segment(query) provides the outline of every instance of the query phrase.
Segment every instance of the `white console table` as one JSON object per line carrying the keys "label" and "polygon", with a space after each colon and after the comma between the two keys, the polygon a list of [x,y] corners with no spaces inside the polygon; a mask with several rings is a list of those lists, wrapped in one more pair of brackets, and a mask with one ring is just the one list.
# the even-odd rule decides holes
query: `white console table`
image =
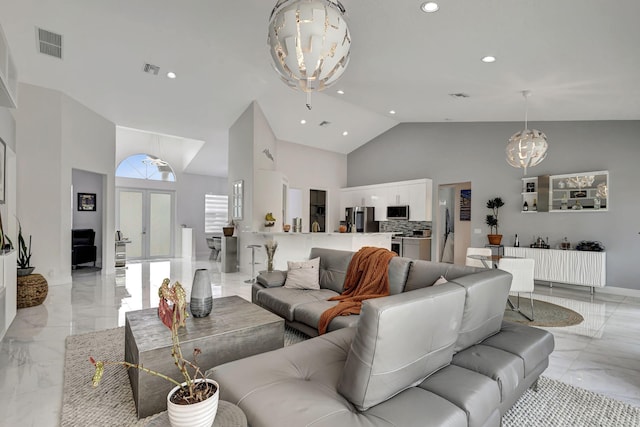
{"label": "white console table", "polygon": [[595,287],[604,287],[606,283],[606,252],[600,252],[546,249],[519,247],[504,247],[504,255],[522,258],[530,258],[535,260],[534,279],[549,282],[551,287],[554,282],[585,286],[590,286],[592,294]]}

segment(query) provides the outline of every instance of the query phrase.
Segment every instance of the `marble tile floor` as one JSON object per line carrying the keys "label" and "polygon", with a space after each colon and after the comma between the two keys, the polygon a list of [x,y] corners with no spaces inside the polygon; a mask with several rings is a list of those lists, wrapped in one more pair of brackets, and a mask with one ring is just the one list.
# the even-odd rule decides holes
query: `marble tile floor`
{"label": "marble tile floor", "polygon": [[[219,263],[206,259],[190,261],[174,259],[161,261],[129,262],[125,275],[109,275],[98,272],[73,272],[73,283],[51,286],[44,305],[18,310],[17,316],[0,345],[0,426],[15,425],[45,427],[58,425],[62,399],[64,347],[65,337],[124,325],[124,312],[157,306],[157,289],[165,276],[180,281],[188,289],[196,268],[207,268],[211,272],[214,296],[238,295],[250,301],[251,285],[243,282],[250,277],[242,273],[223,274],[219,270]],[[544,375],[624,401],[640,407],[640,343],[637,338],[640,334],[640,299],[597,292],[592,298],[587,289],[537,286],[534,297],[569,307],[581,313],[586,320],[580,325],[563,328],[547,328],[555,335],[556,347]]]}

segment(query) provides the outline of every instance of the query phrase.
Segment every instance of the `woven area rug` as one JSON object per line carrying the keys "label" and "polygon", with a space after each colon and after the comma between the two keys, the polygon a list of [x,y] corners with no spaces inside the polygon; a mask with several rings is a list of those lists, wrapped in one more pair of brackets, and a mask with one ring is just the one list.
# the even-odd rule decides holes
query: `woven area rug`
{"label": "woven area rug", "polygon": [[[509,309],[505,309],[504,320],[533,326],[550,327],[560,327],[578,325],[584,321],[583,316],[572,310],[562,306],[547,302],[538,300],[533,298],[534,310],[534,321],[530,321],[519,313]],[[522,297],[520,299],[520,307],[521,311],[530,316],[531,314],[531,299]],[[513,295],[510,300],[515,304],[517,300]]]}
{"label": "woven area rug", "polygon": [[[91,384],[93,367],[88,360],[89,355],[100,355],[103,359],[123,360],[124,327],[87,334],[67,337],[65,362],[63,400],[60,425],[64,427],[97,426],[103,427],[144,426],[150,423],[158,415],[137,421],[130,384],[125,369],[111,369],[104,377],[99,387],[94,389]],[[541,377],[539,391],[528,390],[521,398],[503,417],[503,427],[550,426],[612,427],[629,426],[640,426],[640,409],[613,399],[557,381]],[[285,333],[285,345],[290,345],[307,339],[306,335],[287,329]]]}
{"label": "woven area rug", "polygon": [[[124,368],[109,366],[99,386],[93,389],[91,382],[95,367],[89,362],[89,356],[106,360],[116,361],[124,359],[124,327],[97,332],[67,337],[64,370],[63,400],[60,425],[64,427],[95,426],[105,427],[112,426],[145,426],[157,416],[137,420],[135,413],[135,406],[127,372]],[[287,327],[285,331],[285,346],[309,339],[306,335]]]}

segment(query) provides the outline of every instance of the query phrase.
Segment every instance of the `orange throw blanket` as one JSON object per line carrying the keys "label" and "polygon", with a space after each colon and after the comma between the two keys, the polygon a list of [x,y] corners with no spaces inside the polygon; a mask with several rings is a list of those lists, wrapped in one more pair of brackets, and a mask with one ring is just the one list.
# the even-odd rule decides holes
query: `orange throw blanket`
{"label": "orange throw blanket", "polygon": [[355,254],[350,262],[345,279],[344,289],[341,295],[330,298],[329,301],[340,301],[337,305],[323,312],[318,323],[318,330],[320,335],[325,334],[331,320],[336,317],[360,313],[363,300],[381,297],[389,295],[389,282],[388,273],[389,261],[397,254],[384,248],[374,247],[363,247]]}

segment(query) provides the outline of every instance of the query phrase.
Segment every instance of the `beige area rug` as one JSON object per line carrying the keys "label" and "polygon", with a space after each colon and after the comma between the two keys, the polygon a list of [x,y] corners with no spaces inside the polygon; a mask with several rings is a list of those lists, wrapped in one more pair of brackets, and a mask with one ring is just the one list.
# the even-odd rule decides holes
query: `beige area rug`
{"label": "beige area rug", "polygon": [[[115,366],[108,366],[98,388],[92,388],[93,365],[89,361],[89,357],[113,361],[124,360],[124,327],[97,332],[67,337],[65,348],[63,400],[60,426],[65,427],[99,427],[144,426],[151,422],[158,414],[138,421],[135,413],[135,406],[126,368]],[[286,328],[285,333],[285,346],[308,339],[305,334]]]}
{"label": "beige area rug", "polygon": [[[534,310],[534,321],[530,321],[516,311],[506,308],[504,316],[504,320],[533,326],[550,327],[560,327],[578,325],[584,321],[583,316],[572,310],[562,306],[543,301],[537,300],[533,298]],[[531,317],[531,299],[520,297],[520,310]],[[516,305],[517,299],[514,295],[509,298]]]}
{"label": "beige area rug", "polygon": [[[122,360],[124,351],[124,327],[87,334],[67,337],[64,378],[64,395],[61,416],[61,426],[66,427],[99,427],[145,426],[160,414],[137,421],[129,380],[125,370],[116,368],[106,374],[100,386],[94,389],[91,384],[93,367],[88,360],[89,355],[96,355],[113,360]],[[539,391],[528,390],[503,417],[503,427],[550,426],[612,427],[631,426],[640,426],[640,409],[619,401],[557,381],[541,377]],[[285,345],[290,345],[308,338],[303,334],[287,329],[285,333]]]}

